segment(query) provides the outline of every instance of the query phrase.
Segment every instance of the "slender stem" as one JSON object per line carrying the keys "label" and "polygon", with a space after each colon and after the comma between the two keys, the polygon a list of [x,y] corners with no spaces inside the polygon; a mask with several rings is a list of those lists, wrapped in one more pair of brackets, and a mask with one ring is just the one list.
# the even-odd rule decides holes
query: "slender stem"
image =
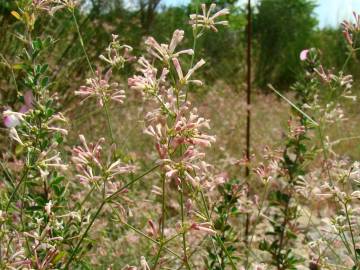
{"label": "slender stem", "polygon": [[[225,247],[223,242],[220,237],[216,234],[215,237],[216,241],[220,244],[221,249],[222,249],[226,256],[229,260],[231,266],[233,270],[237,270],[237,268],[232,258]],[[205,211],[207,216],[208,222],[211,222],[211,219],[207,205],[204,194],[203,193],[201,189],[200,191],[202,203],[204,204]]]}
{"label": "slender stem", "polygon": [[115,197],[127,188],[141,179],[148,174],[160,166],[156,164],[156,166],[152,168],[136,178],[131,181],[104,199],[98,208],[90,223],[88,225],[85,231],[78,242],[75,248],[72,252],[68,261],[65,266],[65,269],[68,269],[69,266],[72,261],[85,237],[100,213],[105,204],[109,202]]}
{"label": "slender stem", "polygon": [[329,167],[328,166],[328,152],[326,147],[325,146],[324,138],[321,126],[319,124],[318,129],[319,135],[321,143],[323,149],[323,153],[325,165],[325,167],[329,180],[330,184],[332,185],[333,183]]}
{"label": "slender stem", "polygon": [[89,191],[81,202],[79,206],[79,209],[82,209],[83,204],[85,203],[95,189],[96,187],[97,186],[93,185],[90,191]]}
{"label": "slender stem", "polygon": [[[81,47],[85,56],[87,63],[93,75],[95,75],[95,72],[92,66],[88,55],[86,51],[84,43],[80,30],[75,14],[75,11],[73,10],[71,11],[74,23],[76,27],[77,33],[80,41]],[[116,142],[114,141],[113,130],[112,131],[110,116],[108,108],[107,100],[103,99],[104,109],[106,115],[109,132],[112,143]]]}
{"label": "slender stem", "polygon": [[72,17],[75,25],[82,49],[87,61],[89,67],[93,75],[95,75],[95,73],[90,61],[90,60],[86,51],[84,43],[80,30],[75,14],[75,10],[72,10]]}
{"label": "slender stem", "polygon": [[[20,218],[22,227],[22,231],[25,231],[24,214],[24,201],[26,189],[26,186],[24,186],[23,189],[23,191],[21,195],[21,201]],[[25,240],[27,249],[30,254],[31,254],[31,250],[28,238],[29,237],[25,235]]]}
{"label": "slender stem", "polygon": [[79,248],[82,242],[90,229],[100,213],[102,209],[105,205],[107,201],[105,200],[103,200],[96,212],[91,221],[87,227],[85,231],[78,242],[75,248],[71,254],[69,259],[65,266],[65,269],[69,269],[68,268]]}
{"label": "slender stem", "polygon": [[162,242],[164,239],[164,231],[165,225],[166,211],[166,207],[165,203],[166,199],[165,188],[165,176],[163,173],[162,178],[162,210],[161,227],[161,236]]}
{"label": "slender stem", "polygon": [[8,170],[0,160],[0,165],[5,177],[8,181],[10,185],[14,188],[15,188],[14,184],[15,182],[13,178]]}
{"label": "slender stem", "polygon": [[[193,44],[192,51],[193,49],[193,54],[191,59],[190,68],[192,68],[195,60],[195,53],[197,44],[198,34],[197,19],[196,22],[195,29],[193,31]],[[187,101],[188,97],[188,95],[189,87],[187,87],[185,91],[185,102]],[[198,1],[196,1],[196,17],[198,14]]]}
{"label": "slender stem", "polygon": [[103,101],[105,113],[107,120],[108,127],[110,136],[112,143],[115,143],[113,132],[111,124],[111,120],[108,107],[108,103],[107,100],[103,99]]}
{"label": "slender stem", "polygon": [[162,250],[164,246],[163,242],[160,242],[159,248],[157,254],[155,258],[154,267],[153,265],[153,270],[156,270],[160,257]]}
{"label": "slender stem", "polygon": [[251,244],[252,244],[256,229],[256,228],[258,224],[261,212],[262,209],[266,198],[267,190],[268,192],[269,181],[267,181],[265,186],[262,198],[255,221],[254,227],[252,229],[250,233],[251,237],[249,243],[248,242],[248,247],[251,248]]}
{"label": "slender stem", "polygon": [[348,203],[344,202],[345,211],[346,217],[348,224],[351,237],[353,248],[354,250],[354,254],[356,263],[356,265],[358,261],[358,257],[357,254],[355,241],[353,231],[350,220],[348,211],[347,204]]}
{"label": "slender stem", "polygon": [[111,195],[106,198],[107,201],[110,201],[120,193],[130,186],[136,182],[140,180],[147,175],[159,167],[161,165],[157,165],[153,167],[139,176],[134,179],[127,184],[122,187],[118,190],[116,191]]}
{"label": "slender stem", "polygon": [[181,182],[180,198],[181,214],[182,233],[182,243],[183,247],[184,261],[187,268],[189,270],[191,269],[189,264],[188,261],[187,253],[186,238],[185,220],[184,209],[184,202],[183,198],[184,186],[184,179],[182,179]]}
{"label": "slender stem", "polygon": [[[140,235],[144,237],[150,241],[160,246],[161,244],[161,243],[155,240],[138,229],[129,224],[124,221],[119,220],[126,226]],[[176,257],[180,260],[182,260],[181,256],[176,253],[170,249],[164,246],[164,250],[165,250]]]}
{"label": "slender stem", "polygon": [[156,256],[153,268],[155,270],[157,266],[158,262],[160,258],[161,252],[164,247],[166,243],[165,241],[164,243],[164,236],[165,218],[165,176],[166,175],[162,174],[162,205],[161,224],[161,232],[159,249]]}
{"label": "slender stem", "polygon": [[26,179],[27,174],[29,170],[29,169],[27,166],[26,168],[23,175],[20,180],[18,184],[16,186],[10,197],[8,202],[5,208],[5,212],[8,212],[8,210],[10,206],[11,203],[15,197],[15,196],[24,180]]}

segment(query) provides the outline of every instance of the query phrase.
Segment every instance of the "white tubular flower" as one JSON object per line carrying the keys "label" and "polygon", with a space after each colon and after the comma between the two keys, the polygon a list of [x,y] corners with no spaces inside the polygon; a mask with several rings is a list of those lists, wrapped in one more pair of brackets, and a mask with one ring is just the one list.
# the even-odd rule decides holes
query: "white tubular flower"
{"label": "white tubular flower", "polygon": [[100,59],[106,62],[112,66],[113,67],[123,68],[126,62],[130,62],[136,59],[135,57],[131,55],[132,50],[134,49],[130,46],[126,45],[121,45],[118,40],[118,35],[112,35],[113,40],[112,41],[106,49],[106,56],[102,55],[99,56]]}
{"label": "white tubular flower", "polygon": [[175,30],[172,37],[170,44],[162,44],[160,45],[153,37],[149,37],[146,41],[145,43],[148,47],[148,50],[150,54],[161,61],[167,62],[171,59],[180,55],[183,54],[193,55],[194,53],[193,49],[182,50],[178,52],[174,52],[179,44],[183,40],[184,36],[184,31],[182,30]]}
{"label": "white tubular flower", "polygon": [[96,144],[91,143],[87,144],[86,140],[84,136],[85,135],[79,135],[80,140],[82,144],[82,146],[78,146],[73,148],[73,153],[72,160],[78,168],[79,167],[86,166],[93,163],[100,167],[102,166],[100,162],[100,161],[102,146],[105,140],[104,138],[100,138]]}
{"label": "white tubular flower", "polygon": [[202,11],[202,15],[196,14],[191,14],[190,17],[190,23],[194,29],[197,28],[201,28],[210,29],[215,32],[218,32],[216,25],[223,25],[227,26],[229,22],[225,20],[221,21],[216,21],[217,17],[223,16],[229,14],[229,10],[226,8],[219,11],[212,15],[211,15],[214,10],[215,10],[216,6],[216,4],[212,3],[209,8],[207,12],[205,3],[201,5]]}
{"label": "white tubular flower", "polygon": [[193,145],[197,145],[203,147],[210,147],[216,140],[215,136],[207,135],[200,131],[204,128],[210,129],[209,120],[203,118],[198,116],[196,109],[193,109],[190,113],[188,118],[184,116],[179,116],[174,126],[174,130],[175,134],[172,144],[173,147],[176,147],[181,144],[185,143]]}
{"label": "white tubular flower", "polygon": [[96,77],[92,78],[88,78],[86,81],[86,86],[81,86],[79,90],[75,91],[75,95],[82,96],[86,98],[81,102],[84,102],[87,98],[92,97],[96,97],[100,106],[102,107],[105,100],[113,100],[117,102],[123,104],[125,97],[125,91],[118,88],[120,84],[116,83],[110,83],[110,78],[112,74],[111,69],[107,71],[104,77],[99,69],[96,72]]}
{"label": "white tubular flower", "polygon": [[201,86],[203,84],[201,80],[190,80],[190,78],[194,72],[205,64],[206,62],[202,59],[198,62],[189,70],[185,76],[184,77],[183,72],[179,61],[177,58],[173,58],[173,63],[177,73],[179,79],[179,83],[182,85],[186,85],[190,83]]}
{"label": "white tubular flower", "polygon": [[21,145],[24,145],[17,132],[15,128],[13,127],[14,128],[10,128],[9,135],[9,137],[13,140],[17,142]]}
{"label": "white tubular flower", "polygon": [[165,83],[166,77],[169,72],[168,69],[164,68],[159,78],[157,78],[157,69],[150,64],[145,58],[141,57],[138,61],[141,67],[140,71],[143,75],[135,75],[131,78],[128,79],[128,84],[131,89],[140,91],[145,94],[152,96],[157,95],[160,89],[160,86]]}
{"label": "white tubular flower", "polygon": [[102,177],[94,175],[93,170],[90,166],[86,166],[79,170],[78,168],[78,170],[80,173],[75,176],[79,179],[80,183],[87,184],[96,182],[102,179],[100,178]]}
{"label": "white tubular flower", "polygon": [[190,228],[192,230],[201,231],[212,235],[216,235],[216,231],[213,229],[211,224],[207,222],[203,222],[205,223],[193,223]]}
{"label": "white tubular flower", "polygon": [[113,163],[107,168],[106,173],[108,175],[108,179],[111,179],[118,175],[126,174],[135,172],[137,169],[137,167],[133,165],[130,165],[122,163],[121,160],[118,160]]}

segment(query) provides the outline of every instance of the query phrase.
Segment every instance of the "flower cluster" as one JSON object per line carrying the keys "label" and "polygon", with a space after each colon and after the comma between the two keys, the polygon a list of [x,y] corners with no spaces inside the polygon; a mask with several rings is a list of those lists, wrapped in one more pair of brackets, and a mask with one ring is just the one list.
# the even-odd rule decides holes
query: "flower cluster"
{"label": "flower cluster", "polygon": [[343,32],[345,39],[350,46],[353,47],[354,43],[354,36],[360,32],[360,15],[354,12],[353,14],[355,22],[353,23],[345,20],[342,24],[343,30]]}
{"label": "flower cluster", "polygon": [[96,183],[101,180],[113,180],[116,176],[131,173],[135,171],[136,167],[132,165],[125,164],[120,160],[118,159],[110,163],[103,160],[102,153],[102,146],[106,140],[104,138],[100,138],[96,143],[87,143],[85,138],[83,135],[79,135],[79,138],[82,145],[74,147],[72,151],[72,160],[76,168],[78,175],[77,176],[81,183],[86,184]]}
{"label": "flower cluster", "polygon": [[148,60],[142,57],[137,61],[140,66],[139,70],[142,75],[135,75],[131,78],[128,79],[128,84],[131,90],[136,90],[141,91],[142,94],[154,97],[154,96],[158,96],[158,93],[166,81],[166,77],[169,71],[167,68],[163,68],[160,76],[158,78],[158,72],[156,68],[150,64]]}
{"label": "flower cluster", "polygon": [[50,15],[54,15],[54,13],[63,8],[68,8],[69,10],[73,10],[76,6],[77,4],[75,0],[32,0],[32,6],[33,6],[35,10],[41,10],[46,12],[50,14]]}
{"label": "flower cluster", "polygon": [[179,44],[183,40],[184,36],[184,31],[182,30],[175,30],[171,39],[170,44],[159,44],[153,37],[149,37],[146,41],[145,43],[147,46],[148,52],[157,59],[166,63],[168,63],[170,59],[176,58],[183,54],[193,55],[194,53],[195,52],[191,49],[182,50],[178,52],[174,52]]}
{"label": "flower cluster", "polygon": [[125,91],[119,89],[119,84],[115,82],[109,82],[112,74],[112,70],[110,69],[103,75],[99,68],[95,73],[96,76],[93,78],[87,78],[85,86],[81,86],[79,90],[74,92],[76,93],[74,94],[85,97],[83,101],[90,97],[94,97],[98,99],[98,102],[101,107],[104,106],[104,103],[112,100],[122,104],[125,98]]}
{"label": "flower cluster", "polygon": [[133,48],[127,45],[121,45],[118,39],[118,35],[113,34],[112,37],[112,41],[106,49],[106,56],[104,55],[100,55],[99,58],[104,61],[111,65],[111,67],[118,68],[124,68],[125,64],[125,63],[134,61],[136,58],[130,54],[134,49]]}
{"label": "flower cluster", "polygon": [[190,23],[194,29],[199,28],[210,29],[215,32],[217,32],[218,31],[216,27],[218,25],[228,25],[228,21],[224,20],[220,21],[216,21],[218,17],[220,17],[229,14],[229,10],[227,8],[220,10],[213,14],[211,14],[215,11],[216,7],[215,3],[211,4],[208,10],[206,10],[206,5],[204,4],[201,5],[202,12],[201,16],[200,14],[191,14],[190,17]]}

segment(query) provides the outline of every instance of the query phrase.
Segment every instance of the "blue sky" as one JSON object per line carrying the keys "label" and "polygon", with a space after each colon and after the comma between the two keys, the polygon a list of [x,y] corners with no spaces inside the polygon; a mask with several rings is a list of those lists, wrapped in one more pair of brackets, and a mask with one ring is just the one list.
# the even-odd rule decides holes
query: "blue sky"
{"label": "blue sky", "polygon": [[[329,26],[335,26],[340,23],[344,19],[349,19],[352,15],[352,11],[356,11],[360,13],[360,0],[316,0],[318,6],[315,11],[318,17],[320,27]],[[186,4],[190,2],[190,0],[163,0],[165,4],[172,5]],[[246,0],[240,0],[240,2],[246,2]],[[281,1],[287,1],[283,0]]]}

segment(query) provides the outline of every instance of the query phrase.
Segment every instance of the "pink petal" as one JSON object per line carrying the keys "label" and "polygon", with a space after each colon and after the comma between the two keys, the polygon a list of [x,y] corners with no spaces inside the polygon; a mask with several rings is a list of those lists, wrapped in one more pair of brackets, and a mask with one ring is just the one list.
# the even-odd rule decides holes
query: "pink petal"
{"label": "pink petal", "polygon": [[301,62],[302,61],[306,61],[308,57],[309,50],[307,49],[302,51],[301,50],[300,57]]}
{"label": "pink petal", "polygon": [[3,120],[4,125],[8,128],[12,128],[15,127],[20,124],[20,122],[18,118],[14,115],[8,115],[4,117]]}

